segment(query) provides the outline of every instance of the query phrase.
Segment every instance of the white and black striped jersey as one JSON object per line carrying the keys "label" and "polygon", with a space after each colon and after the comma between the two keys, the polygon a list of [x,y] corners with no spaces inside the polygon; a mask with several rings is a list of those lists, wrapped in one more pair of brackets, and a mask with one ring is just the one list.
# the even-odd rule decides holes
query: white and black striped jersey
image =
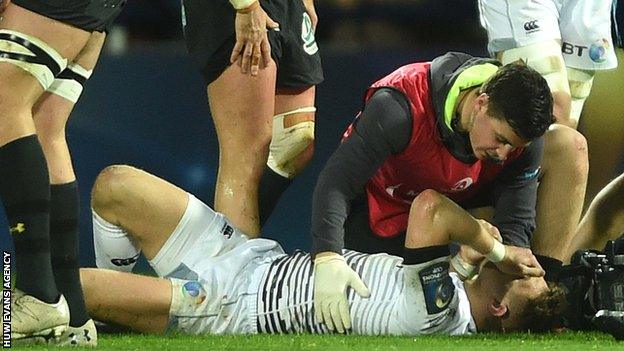
{"label": "white and black striped jersey", "polygon": [[[462,283],[455,274],[449,274],[449,256],[444,256],[416,265],[404,265],[401,257],[379,254],[370,255],[344,249],[344,256],[350,267],[356,271],[370,290],[372,295],[368,298],[362,298],[352,289],[348,290],[352,328],[351,332],[355,334],[376,335],[409,335],[438,333],[463,334],[474,332],[469,303]],[[259,333],[329,333],[328,329],[314,318],[313,303],[313,265],[310,254],[298,251],[291,255],[280,257],[270,264],[260,283],[257,299],[257,328]]]}

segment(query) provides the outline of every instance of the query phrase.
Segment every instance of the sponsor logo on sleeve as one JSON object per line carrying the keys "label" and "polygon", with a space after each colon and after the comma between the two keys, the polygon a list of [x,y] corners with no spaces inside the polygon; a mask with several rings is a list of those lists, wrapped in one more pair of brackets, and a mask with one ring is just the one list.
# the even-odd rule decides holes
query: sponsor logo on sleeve
{"label": "sponsor logo on sleeve", "polygon": [[449,274],[449,262],[439,262],[423,269],[419,273],[428,314],[436,314],[444,311],[449,305],[455,294],[455,287]]}
{"label": "sponsor logo on sleeve", "polygon": [[589,48],[589,56],[591,60],[597,63],[603,63],[606,59],[606,53],[610,50],[611,46],[609,40],[603,38],[603,39],[598,40],[591,44]]}

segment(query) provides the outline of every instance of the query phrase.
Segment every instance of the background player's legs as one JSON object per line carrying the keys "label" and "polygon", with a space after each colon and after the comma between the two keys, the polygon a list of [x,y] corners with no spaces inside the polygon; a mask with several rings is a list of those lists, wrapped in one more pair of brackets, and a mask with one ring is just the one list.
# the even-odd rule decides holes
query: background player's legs
{"label": "background player's legs", "polygon": [[576,128],[578,125],[585,101],[589,97],[593,83],[595,71],[589,70],[583,70],[567,67],[567,74],[570,87],[571,101],[570,119],[573,124],[572,126]]}
{"label": "background player's legs", "polygon": [[541,74],[547,81],[553,96],[553,112],[557,123],[563,124],[573,128],[577,128],[578,118],[571,118],[571,96],[570,87],[568,81],[568,75],[563,57],[561,53],[561,43],[553,39],[512,49],[497,53],[497,57],[504,65],[514,61],[521,60]]}
{"label": "background player's legs", "polygon": [[176,228],[187,208],[188,196],[185,191],[166,181],[144,171],[128,166],[109,166],[98,175],[93,188],[92,197],[92,206],[95,212],[103,219],[113,225],[121,228],[133,238],[146,256],[150,260],[158,253],[171,234]]}
{"label": "background player's legs", "polygon": [[[83,298],[80,282],[78,268],[79,235],[78,231],[79,207],[79,192],[65,135],[66,123],[81,91],[81,83],[64,73],[74,74],[72,70],[80,70],[84,76],[80,75],[78,79],[87,78],[95,66],[104,42],[105,34],[94,32],[86,46],[74,60],[72,64],[77,66],[69,67],[60,75],[64,79],[57,78],[49,90],[40,97],[32,110],[38,138],[42,146],[48,167],[51,187],[50,208],[50,230],[52,265],[54,276],[57,286],[68,302],[70,310],[70,327],[81,327],[89,320]],[[95,335],[89,337],[94,339]]]}
{"label": "background player's legs", "polygon": [[[67,144],[65,132],[66,124],[76,102],[53,92],[46,91],[38,100],[33,108],[33,115],[38,137],[44,151],[48,167],[51,184],[66,184],[76,180],[72,164],[70,152]],[[105,40],[106,34],[99,32],[93,32],[84,48],[76,57],[71,64],[76,64],[90,73],[95,67]]]}
{"label": "background player's legs", "polygon": [[[281,160],[277,162],[271,162],[267,165],[260,181],[258,198],[259,202],[259,211],[260,227],[264,224],[272,212],[282,194],[296,175],[302,171],[312,158],[314,150],[314,133],[315,113],[313,108],[315,104],[315,86],[298,89],[278,89],[275,98],[275,117],[284,114],[283,120],[278,117],[274,119],[273,123],[282,123],[282,126],[274,126],[270,153],[273,160]],[[286,130],[275,136],[275,127]],[[291,113],[299,110],[303,112]]]}
{"label": "background player's legs", "polygon": [[571,256],[577,249],[593,249],[602,250],[607,240],[612,240],[620,236],[624,231],[624,173],[612,181],[601,191],[598,194],[590,204],[588,210],[581,220],[572,244],[570,246],[568,255]]}
{"label": "background player's legs", "polygon": [[80,274],[88,311],[95,319],[127,326],[137,331],[148,333],[163,333],[166,329],[168,323],[172,289],[170,280],[127,273],[101,269],[86,269],[82,268]]}
{"label": "background player's legs", "polygon": [[[58,294],[51,270],[49,240],[49,184],[48,173],[41,147],[35,136],[35,128],[32,118],[32,106],[45,89],[33,75],[9,62],[3,60],[0,64],[0,195],[4,204],[16,250],[16,288],[47,302],[57,301]],[[49,19],[10,3],[4,12],[0,28],[19,32],[41,40],[63,57],[73,59],[86,42],[89,33]]]}
{"label": "background player's legs", "polygon": [[537,226],[531,241],[531,248],[535,254],[547,256],[563,261],[568,259],[566,247],[572,242],[581,214],[587,180],[588,168],[587,143],[584,137],[578,132],[565,126],[553,125],[545,135],[545,141],[544,158],[542,164],[542,174],[538,191],[536,211],[537,211]]}
{"label": "background player's legs", "polygon": [[214,121],[219,142],[219,167],[214,202],[215,210],[225,214],[235,226],[251,237],[258,236],[260,231],[258,205],[258,186],[267,161],[269,145],[271,138],[275,101],[276,65],[272,60],[268,67],[258,73],[257,78],[242,74],[239,67],[235,65],[228,67],[219,78],[209,84],[207,89],[212,116]]}
{"label": "background player's legs", "polygon": [[[590,96],[586,102],[583,109],[584,118],[580,122],[579,130],[585,135],[588,141],[590,165],[589,180],[586,194],[585,209],[596,196],[621,170],[622,158],[617,156],[624,154],[624,105],[624,99],[617,95],[624,91],[624,65],[620,64],[617,70],[601,71],[596,75]],[[620,63],[624,62],[624,50],[618,50],[618,58]]]}

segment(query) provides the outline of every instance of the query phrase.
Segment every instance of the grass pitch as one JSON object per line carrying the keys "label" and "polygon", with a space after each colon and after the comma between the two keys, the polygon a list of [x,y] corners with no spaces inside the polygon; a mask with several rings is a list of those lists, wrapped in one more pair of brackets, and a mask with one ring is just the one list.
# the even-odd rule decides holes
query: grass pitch
{"label": "grass pitch", "polygon": [[[367,351],[372,350],[386,351],[415,350],[432,350],[436,351],[457,350],[463,351],[476,350],[506,350],[515,351],[538,350],[560,350],[565,351],[586,350],[624,350],[624,342],[618,342],[608,335],[595,333],[570,333],[560,334],[533,335],[521,334],[504,335],[498,334],[485,334],[458,337],[438,336],[403,337],[376,337],[329,335],[324,336],[312,335],[264,335],[242,336],[214,336],[206,335],[198,336],[180,335],[160,336],[128,334],[124,335],[100,335],[98,350],[207,350],[211,351],[222,350],[285,350],[289,351],[308,350],[336,351],[345,350]],[[42,346],[12,347],[17,350],[48,349]]]}

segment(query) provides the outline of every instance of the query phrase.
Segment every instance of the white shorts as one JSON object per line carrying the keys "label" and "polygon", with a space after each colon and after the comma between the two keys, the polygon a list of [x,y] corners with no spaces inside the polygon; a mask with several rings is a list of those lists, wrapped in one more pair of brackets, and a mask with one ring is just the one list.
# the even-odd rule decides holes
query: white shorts
{"label": "white shorts", "polygon": [[216,212],[189,193],[189,203],[185,212],[177,227],[158,253],[150,263],[159,276],[169,278],[172,283],[172,299],[168,330],[194,334],[227,334],[256,333],[257,294],[261,278],[271,262],[285,253],[276,241],[265,239],[250,239],[232,226],[222,214]]}
{"label": "white shorts", "polygon": [[618,66],[611,35],[611,18],[612,0],[479,0],[479,7],[481,24],[487,31],[489,39],[488,48],[491,54],[548,40],[562,40],[562,53],[566,66],[577,69],[594,70],[612,69]]}

